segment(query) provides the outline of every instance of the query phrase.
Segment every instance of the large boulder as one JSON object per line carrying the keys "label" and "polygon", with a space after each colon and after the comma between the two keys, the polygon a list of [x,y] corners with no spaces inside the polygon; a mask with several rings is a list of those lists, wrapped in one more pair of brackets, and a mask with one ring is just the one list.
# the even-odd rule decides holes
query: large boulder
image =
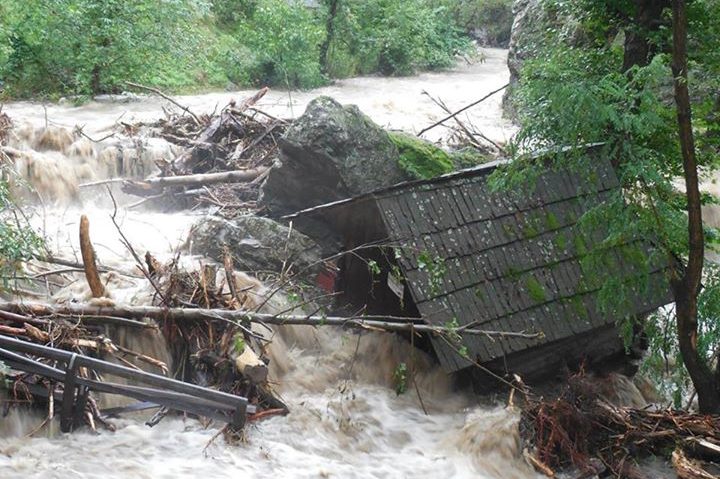
{"label": "large boulder", "polygon": [[234,267],[238,270],[255,273],[271,271],[278,272],[289,269],[302,277],[311,278],[320,268],[321,252],[316,243],[301,233],[267,218],[248,215],[235,218],[231,221],[216,217],[202,218],[191,230],[186,246],[191,254],[200,254],[222,263],[227,248],[233,257]]}
{"label": "large boulder", "polygon": [[385,130],[373,122],[354,105],[343,106],[330,97],[319,97],[310,102],[304,114],[296,120],[280,141],[280,163],[270,173],[262,189],[260,202],[271,216],[279,216],[317,205],[331,202],[392,185],[411,178],[398,164],[399,151]]}

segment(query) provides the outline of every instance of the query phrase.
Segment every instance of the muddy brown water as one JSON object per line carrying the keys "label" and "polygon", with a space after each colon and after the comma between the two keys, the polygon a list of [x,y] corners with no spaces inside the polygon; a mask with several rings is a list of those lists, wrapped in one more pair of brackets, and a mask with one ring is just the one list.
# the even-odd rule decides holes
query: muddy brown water
{"label": "muddy brown water", "polygon": [[[418,389],[429,414],[425,413],[414,390],[398,396],[393,389],[392,373],[397,365],[410,359],[409,345],[391,335],[355,334],[334,330],[295,327],[278,330],[271,351],[272,378],[291,411],[290,416],[273,418],[248,426],[244,444],[228,446],[220,439],[203,451],[218,429],[214,426],[203,428],[195,419],[167,418],[154,428],[145,427],[142,417],[118,420],[117,432],[58,434],[55,425],[28,436],[42,421],[39,416],[14,412],[0,420],[0,478],[190,478],[194,477],[393,478],[404,477],[533,478],[538,476],[522,461],[515,410],[505,408],[505,397],[479,405],[477,399],[453,391],[448,376],[417,352]],[[99,145],[72,139],[42,138],[46,128],[69,128],[84,124],[84,131],[97,139],[109,131],[117,121],[150,120],[161,117],[166,101],[149,97],[130,104],[92,103],[78,107],[21,102],[5,105],[4,109],[18,124],[13,146],[26,151],[18,166],[21,177],[33,186],[40,197],[29,197],[37,212],[32,221],[47,237],[50,248],[68,257],[77,255],[77,227],[80,214],[88,214],[98,255],[103,263],[128,271],[133,265],[109,219],[110,205],[94,191],[76,189],[79,183],[115,176],[119,165],[104,161],[103,150],[114,147],[111,139]],[[329,95],[344,103],[355,103],[380,125],[415,132],[445,115],[422,92],[442,98],[454,110],[503,85],[508,79],[505,50],[485,50],[486,61],[448,71],[403,78],[368,77],[343,80],[331,86],[307,92],[272,92],[257,106],[271,114],[284,117],[300,115],[308,101],[318,95]],[[162,259],[169,258],[183,241],[191,224],[206,213],[195,212],[167,215],[122,207],[132,199],[120,197],[119,223],[138,251],[150,250]],[[463,116],[494,141],[507,141],[515,130],[500,114],[501,95],[497,95]],[[149,286],[141,279],[115,275],[106,278],[112,298],[117,302],[149,303]],[[212,93],[177,98],[197,113],[209,112],[253,92]],[[141,149],[148,154],[129,173],[140,178],[152,172],[154,160],[175,154],[168,145],[159,143]],[[54,291],[50,301],[87,300],[89,291],[78,276],[72,284]],[[163,356],[163,341],[129,339],[131,345],[150,355]],[[182,257],[189,268],[200,263],[198,258]],[[434,140],[446,133],[439,127],[427,136]]]}

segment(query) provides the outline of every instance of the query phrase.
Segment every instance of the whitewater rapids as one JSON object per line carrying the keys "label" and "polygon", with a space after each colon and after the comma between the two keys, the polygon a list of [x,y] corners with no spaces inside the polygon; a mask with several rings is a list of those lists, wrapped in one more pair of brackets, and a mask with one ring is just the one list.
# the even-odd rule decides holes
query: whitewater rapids
{"label": "whitewater rapids", "polygon": [[[418,395],[412,387],[398,397],[393,388],[392,374],[398,363],[411,361],[410,346],[394,336],[369,333],[359,335],[335,330],[294,327],[279,330],[271,350],[271,375],[292,413],[286,417],[276,417],[248,426],[245,443],[231,446],[218,439],[204,451],[205,445],[218,432],[215,426],[205,429],[195,420],[168,417],[153,429],[145,426],[142,418],[117,420],[117,432],[59,434],[53,426],[29,436],[43,418],[14,412],[0,420],[0,476],[4,478],[187,478],[198,477],[389,478],[402,477],[533,478],[538,476],[523,462],[517,426],[517,412],[505,407],[507,396],[484,401],[452,391],[450,378],[416,351]],[[161,117],[165,101],[149,97],[130,104],[92,103],[78,107],[21,102],[7,104],[3,110],[20,126],[16,146],[27,152],[20,162],[22,176],[34,187],[41,201],[40,214],[32,221],[47,238],[50,248],[66,257],[77,253],[77,228],[80,214],[88,214],[100,262],[127,271],[133,266],[108,218],[110,205],[95,193],[77,189],[77,184],[120,174],[143,177],[151,172],[154,160],[175,154],[163,145],[138,146],[134,166],[103,161],[103,146],[83,142],[42,149],[41,135],[47,128],[72,128],[81,124],[85,133],[97,139],[114,129],[118,122],[150,121]],[[488,49],[483,63],[462,65],[453,70],[403,78],[372,77],[343,80],[331,86],[307,92],[271,92],[257,107],[279,117],[299,116],[308,102],[317,95],[330,95],[342,103],[353,103],[382,126],[416,132],[445,115],[422,92],[441,98],[454,110],[507,83],[506,51]],[[119,217],[124,231],[138,251],[150,250],[160,259],[171,257],[184,240],[191,225],[202,213],[163,214],[120,208]],[[462,116],[495,142],[506,142],[515,128],[501,117],[499,94]],[[209,113],[224,106],[231,98],[240,99],[253,93],[248,91],[177,97],[195,113]],[[147,301],[147,286],[141,279],[123,278],[115,280],[110,287],[115,301]],[[80,282],[57,293],[62,300],[85,299],[88,293]],[[140,345],[144,353],[162,355],[158,341]],[[432,140],[446,133],[440,127],[427,136]],[[154,152],[142,160],[142,154],[150,150]],[[183,258],[191,264],[198,258]]]}

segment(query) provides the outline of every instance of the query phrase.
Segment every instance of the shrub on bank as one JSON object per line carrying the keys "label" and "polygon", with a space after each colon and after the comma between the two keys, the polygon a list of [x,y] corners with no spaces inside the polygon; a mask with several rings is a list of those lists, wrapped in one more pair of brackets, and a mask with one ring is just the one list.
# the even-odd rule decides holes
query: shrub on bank
{"label": "shrub on bank", "polygon": [[444,68],[453,65],[457,54],[468,51],[471,45],[449,0],[271,0],[103,0],[38,0],[32,3],[21,0],[4,0],[0,6],[0,77],[10,97],[36,97],[72,94],[82,96],[123,90],[128,80],[176,91],[191,88],[221,87],[230,84],[241,86],[277,85],[292,88],[311,88],[322,84],[330,78],[362,74],[409,75],[421,70]]}

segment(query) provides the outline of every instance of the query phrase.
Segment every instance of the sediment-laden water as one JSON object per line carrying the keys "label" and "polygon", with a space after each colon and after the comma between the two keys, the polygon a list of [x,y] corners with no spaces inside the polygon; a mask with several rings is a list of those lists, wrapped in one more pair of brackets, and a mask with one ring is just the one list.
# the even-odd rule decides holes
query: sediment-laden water
{"label": "sediment-laden water", "polygon": [[[218,432],[216,427],[203,428],[198,421],[167,418],[154,428],[144,426],[144,417],[119,420],[117,432],[58,434],[52,425],[30,434],[43,421],[40,417],[14,412],[0,420],[0,478],[82,478],[299,477],[444,477],[530,478],[536,476],[521,458],[516,412],[505,408],[506,397],[482,400],[455,392],[447,375],[416,351],[418,393],[413,388],[398,397],[393,389],[392,374],[398,363],[410,361],[410,346],[392,335],[344,333],[336,330],[295,327],[279,329],[271,349],[271,378],[292,412],[286,417],[276,417],[248,426],[245,443],[231,446],[218,439],[205,450],[206,443]],[[97,254],[102,263],[123,271],[132,271],[132,262],[109,218],[111,203],[105,191],[76,188],[81,183],[118,176],[142,178],[153,172],[155,160],[174,156],[173,147],[161,141],[143,140],[142,144],[118,137],[96,143],[69,133],[78,124],[94,140],[103,137],[120,121],[131,122],[162,117],[163,100],[148,98],[128,104],[94,103],[78,107],[19,102],[3,107],[18,126],[10,146],[24,153],[15,162],[21,178],[36,191],[25,199],[37,209],[32,222],[46,236],[50,248],[68,258],[78,255],[77,233],[80,214],[88,214]],[[507,82],[504,50],[486,50],[486,61],[448,71],[405,78],[372,77],[343,80],[332,86],[301,93],[271,92],[257,107],[276,116],[301,115],[306,103],[319,94],[329,95],[344,103],[355,103],[380,125],[415,132],[445,115],[422,92],[442,98],[451,109],[459,108]],[[119,195],[118,221],[137,251],[152,251],[160,260],[170,258],[182,243],[190,227],[203,211],[169,215],[124,208],[133,199]],[[499,94],[463,116],[494,141],[507,141],[514,128],[501,118]],[[109,280],[110,296],[117,302],[147,303],[151,298],[144,279],[117,274]],[[222,108],[232,98],[241,99],[252,92],[223,92],[177,98],[198,114]],[[53,301],[86,300],[89,296],[84,282],[53,289]],[[162,341],[130,337],[136,347],[151,355],[164,355]],[[436,139],[444,133],[438,128],[427,136]],[[199,258],[183,257],[187,264],[199,263]]]}

